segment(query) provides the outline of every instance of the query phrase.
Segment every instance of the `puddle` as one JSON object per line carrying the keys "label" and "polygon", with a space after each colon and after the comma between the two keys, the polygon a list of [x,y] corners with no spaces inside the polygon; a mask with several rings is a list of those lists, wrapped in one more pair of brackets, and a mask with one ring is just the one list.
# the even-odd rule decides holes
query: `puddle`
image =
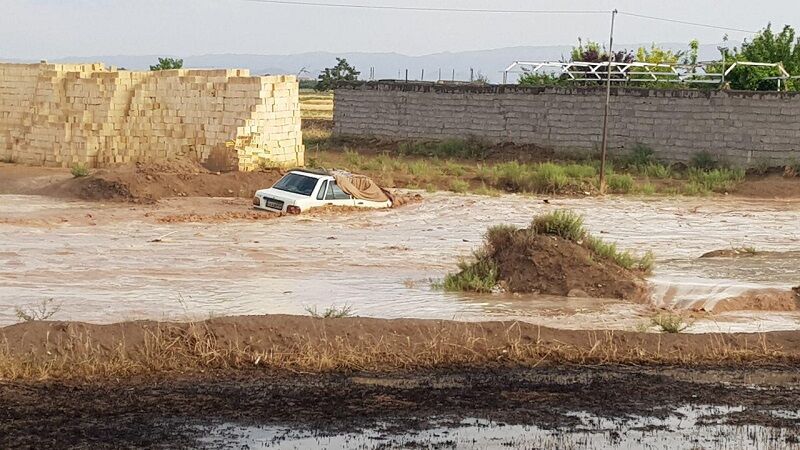
{"label": "puddle", "polygon": [[[697,448],[710,449],[800,449],[800,440],[796,429],[771,428],[757,425],[739,426],[726,424],[726,415],[743,411],[743,408],[704,406],[685,406],[675,410],[665,418],[637,417],[613,419],[600,417],[584,412],[567,413],[580,423],[568,428],[547,429],[532,425],[510,425],[478,419],[467,419],[455,424],[435,423],[428,429],[398,433],[388,424],[354,433],[335,434],[273,426],[246,427],[228,423],[212,428],[201,441],[202,445],[248,448],[300,449],[311,448],[341,449],[348,448],[372,449],[377,448],[457,448],[492,449],[525,448],[557,449],[572,448],[651,449]],[[776,417],[792,416],[797,413],[776,411]]]}
{"label": "puddle", "polygon": [[[800,266],[800,253],[761,257],[699,260],[698,256],[713,249],[748,246],[764,251],[800,250],[800,203],[719,199],[555,199],[547,205],[537,198],[512,195],[494,198],[430,193],[422,203],[394,210],[326,217],[288,217],[267,221],[155,224],[133,215],[126,221],[126,206],[113,207],[114,222],[88,226],[30,227],[0,224],[0,326],[16,322],[14,308],[52,299],[62,307],[54,319],[106,322],[135,319],[200,319],[215,315],[281,313],[306,315],[306,308],[350,304],[357,315],[390,318],[402,317],[471,320],[517,319],[561,328],[637,328],[653,314],[647,305],[541,296],[467,295],[432,290],[429,282],[454,269],[457,261],[479,246],[487,226],[505,222],[526,226],[535,214],[565,207],[585,214],[588,230],[633,252],[654,251],[657,268],[652,278],[658,304],[675,306],[688,301],[713,301],[754,288],[786,288],[799,284],[796,267]],[[713,321],[697,320],[688,331],[761,331],[800,328],[800,313],[749,312],[716,314]],[[41,197],[0,196],[0,216],[86,208],[83,203],[67,203]],[[149,242],[164,235],[163,242]]]}

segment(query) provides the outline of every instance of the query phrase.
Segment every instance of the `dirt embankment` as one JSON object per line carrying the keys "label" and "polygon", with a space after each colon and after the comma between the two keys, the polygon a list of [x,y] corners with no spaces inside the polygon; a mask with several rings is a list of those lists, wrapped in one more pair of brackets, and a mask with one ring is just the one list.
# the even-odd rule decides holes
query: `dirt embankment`
{"label": "dirt embankment", "polygon": [[71,177],[68,169],[43,168],[14,165],[1,165],[0,170],[0,193],[11,194],[42,195],[89,200],[119,200],[149,203],[168,197],[251,197],[256,190],[269,187],[282,176],[283,172],[277,169],[251,172],[210,172],[199,164],[186,160],[174,160],[161,163],[138,163],[91,171],[89,176],[78,178]]}
{"label": "dirt embankment", "polygon": [[536,292],[546,294],[564,296],[573,295],[600,298],[617,298],[644,302],[648,293],[645,283],[641,275],[598,257],[585,247],[574,242],[554,236],[544,235],[534,235],[531,239],[512,241],[505,243],[493,243],[494,252],[492,256],[498,265],[500,278],[511,292]]}
{"label": "dirt embankment", "polygon": [[141,321],[104,325],[63,322],[32,322],[0,328],[0,379],[28,379],[70,377],[118,377],[163,373],[192,373],[210,370],[250,369],[273,369],[313,372],[368,370],[383,371],[460,366],[533,366],[545,363],[698,364],[728,362],[773,363],[800,360],[800,332],[775,332],[759,334],[706,334],[702,335],[558,330],[517,322],[496,322],[474,323],[412,319],[391,320],[363,318],[321,319],[299,316],[272,315],[217,318],[195,323],[164,323]]}

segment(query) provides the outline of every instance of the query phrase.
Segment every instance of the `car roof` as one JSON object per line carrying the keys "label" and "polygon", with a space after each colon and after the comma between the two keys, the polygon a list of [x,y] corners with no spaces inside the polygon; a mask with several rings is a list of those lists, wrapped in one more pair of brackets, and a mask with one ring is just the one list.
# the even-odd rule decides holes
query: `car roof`
{"label": "car roof", "polygon": [[295,169],[294,170],[290,170],[289,173],[295,173],[319,179],[328,179],[332,178],[329,174],[317,173],[310,171]]}

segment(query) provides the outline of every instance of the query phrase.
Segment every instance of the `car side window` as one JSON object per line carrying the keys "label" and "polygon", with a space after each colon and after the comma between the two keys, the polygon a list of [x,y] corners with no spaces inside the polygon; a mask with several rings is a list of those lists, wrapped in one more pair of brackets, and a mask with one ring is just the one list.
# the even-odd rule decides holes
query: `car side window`
{"label": "car side window", "polygon": [[329,190],[332,190],[333,199],[340,200],[345,199],[349,199],[352,197],[346,193],[340,188],[338,186],[335,181],[331,181],[329,186]]}
{"label": "car side window", "polygon": [[325,199],[326,195],[328,181],[324,181],[321,183],[321,187],[320,187],[316,197],[317,200],[321,200]]}
{"label": "car side window", "polygon": [[330,181],[328,183],[326,196],[325,197],[326,200],[331,200],[335,199],[333,190],[332,189],[332,185],[336,182]]}

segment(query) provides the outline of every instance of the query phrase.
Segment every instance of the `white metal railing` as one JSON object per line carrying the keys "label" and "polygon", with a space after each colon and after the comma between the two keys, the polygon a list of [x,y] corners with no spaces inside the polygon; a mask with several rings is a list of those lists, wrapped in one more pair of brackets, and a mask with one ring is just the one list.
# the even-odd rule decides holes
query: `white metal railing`
{"label": "white metal railing", "polygon": [[[726,76],[738,66],[757,66],[774,68],[778,76],[762,78],[778,80],[778,90],[781,90],[781,81],[796,78],[787,72],[782,63],[766,63],[735,61],[728,65],[721,61],[705,62],[699,62],[695,64],[661,64],[633,62],[538,62],[515,61],[503,71],[503,83],[508,83],[508,73],[534,74],[566,76],[569,81],[581,82],[590,81],[606,81],[608,74],[608,70],[611,70],[610,82],[624,82],[632,83],[649,82],[661,82],[709,84],[723,84]],[[725,66],[725,71],[709,71],[713,66]]]}

